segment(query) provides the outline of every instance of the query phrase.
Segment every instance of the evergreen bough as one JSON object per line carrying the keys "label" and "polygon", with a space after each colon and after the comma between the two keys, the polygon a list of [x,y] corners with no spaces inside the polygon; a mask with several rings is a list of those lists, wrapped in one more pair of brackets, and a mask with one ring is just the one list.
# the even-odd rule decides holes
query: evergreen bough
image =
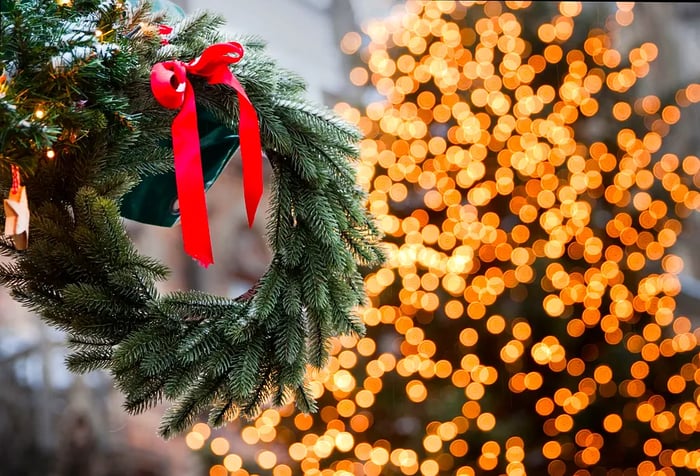
{"label": "evergreen bough", "polygon": [[[366,299],[359,265],[375,266],[384,260],[379,244],[380,234],[364,206],[365,194],[356,185],[353,160],[357,158],[358,131],[328,111],[305,101],[305,83],[265,55],[263,42],[257,38],[229,38],[219,31],[223,19],[209,13],[200,13],[175,21],[152,14],[149,3],[131,7],[118,0],[75,0],[65,7],[52,0],[20,0],[4,5],[0,35],[1,65],[11,76],[0,104],[0,175],[3,194],[10,188],[10,165],[19,165],[30,198],[31,232],[29,249],[17,252],[7,237],[0,242],[1,252],[12,259],[0,267],[0,281],[10,289],[14,298],[68,334],[72,352],[66,363],[73,372],[107,369],[126,398],[125,409],[138,413],[165,399],[173,403],[162,420],[161,435],[168,437],[186,430],[204,409],[210,409],[210,423],[217,426],[238,415],[253,417],[268,400],[279,406],[293,397],[301,411],[314,411],[315,404],[304,381],[307,367],[322,367],[328,356],[329,337],[364,331],[354,309]],[[167,278],[167,267],[138,253],[125,231],[119,209],[122,197],[145,176],[172,170],[172,150],[167,148],[174,111],[161,107],[152,96],[148,79],[152,65],[167,60],[190,61],[211,44],[234,40],[244,45],[245,57],[230,68],[244,87],[258,114],[263,148],[274,170],[267,235],[273,254],[271,266],[251,290],[235,300],[190,290],[161,296],[154,283]],[[190,76],[199,106],[233,131],[238,128],[238,105],[235,90]],[[157,25],[165,21],[173,27],[168,44],[162,44]],[[49,147],[55,151],[55,159],[46,158]]]}

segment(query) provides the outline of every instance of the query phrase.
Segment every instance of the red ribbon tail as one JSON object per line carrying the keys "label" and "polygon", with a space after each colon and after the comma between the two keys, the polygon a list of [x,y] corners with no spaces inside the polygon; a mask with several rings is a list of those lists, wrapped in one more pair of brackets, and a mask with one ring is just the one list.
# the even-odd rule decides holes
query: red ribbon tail
{"label": "red ribbon tail", "polygon": [[225,82],[237,92],[239,101],[239,134],[241,141],[241,154],[242,158],[244,194],[249,228],[253,225],[257,209],[263,193],[263,173],[262,150],[260,136],[259,124],[256,111],[241,84],[233,74],[228,74]]}
{"label": "red ribbon tail", "polygon": [[263,178],[262,155],[259,127],[256,112],[252,104],[245,95],[239,92],[240,114],[239,132],[241,139],[242,171],[243,175],[244,195],[249,227],[252,227],[258,206],[263,193]]}
{"label": "red ribbon tail", "polygon": [[206,268],[213,263],[213,256],[209,229],[200,147],[195,100],[191,85],[187,84],[184,103],[180,111],[173,121],[172,130],[176,181],[184,248],[186,252]]}

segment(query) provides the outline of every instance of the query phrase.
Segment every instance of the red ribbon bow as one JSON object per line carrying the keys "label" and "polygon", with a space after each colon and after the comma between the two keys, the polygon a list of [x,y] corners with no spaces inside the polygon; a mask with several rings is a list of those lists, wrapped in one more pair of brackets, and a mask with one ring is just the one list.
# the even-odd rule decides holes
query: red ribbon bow
{"label": "red ribbon bow", "polygon": [[187,77],[188,73],[206,78],[209,84],[226,84],[237,92],[240,110],[239,132],[243,167],[243,187],[249,226],[253,225],[255,214],[263,191],[262,160],[259,126],[256,112],[242,86],[229,69],[229,65],[239,61],[243,55],[243,48],[239,43],[230,42],[212,45],[203,51],[202,55],[187,63],[180,61],[169,61],[155,64],[151,73],[151,86],[154,96],[161,105],[170,109],[180,109],[172,124],[172,133],[175,173],[185,251],[205,267],[213,263],[212,249],[207,214],[194,90]]}

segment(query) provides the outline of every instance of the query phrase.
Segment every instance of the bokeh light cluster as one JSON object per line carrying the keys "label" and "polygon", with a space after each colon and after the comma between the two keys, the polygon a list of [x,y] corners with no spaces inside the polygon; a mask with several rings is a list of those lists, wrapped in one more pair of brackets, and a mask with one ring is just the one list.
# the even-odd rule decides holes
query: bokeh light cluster
{"label": "bokeh light cluster", "polygon": [[369,23],[364,34],[348,33],[340,46],[346,53],[360,56],[364,63],[350,72],[354,85],[371,87],[381,97],[361,110],[343,103],[336,110],[359,126],[367,138],[361,145],[360,181],[369,192],[369,206],[387,235],[390,265],[369,274],[365,282],[373,304],[361,312],[369,335],[336,340],[328,367],[309,376],[321,409],[314,415],[297,414],[291,406],[267,410],[229,439],[214,438],[206,425],[198,424],[186,438],[191,449],[206,448],[217,457],[209,476],[255,474],[392,475],[493,474],[522,475],[677,475],[700,472],[700,363],[697,321],[676,311],[684,260],[673,251],[686,219],[700,209],[700,158],[675,155],[664,141],[687,107],[700,101],[700,84],[690,84],[671,97],[633,96],[635,84],[648,74],[660,47],[648,41],[623,52],[614,48],[613,33],[634,23],[634,3],[620,1],[602,26],[591,24],[603,7],[579,2],[404,2],[390,19]]}

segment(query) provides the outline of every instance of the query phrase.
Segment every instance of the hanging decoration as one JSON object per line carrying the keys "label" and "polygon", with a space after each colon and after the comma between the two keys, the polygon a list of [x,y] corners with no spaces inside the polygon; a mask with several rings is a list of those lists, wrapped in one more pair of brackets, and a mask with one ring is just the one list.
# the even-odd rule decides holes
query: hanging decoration
{"label": "hanging decoration", "polygon": [[24,250],[28,247],[29,221],[30,214],[28,204],[26,189],[21,183],[19,167],[15,165],[11,165],[12,183],[8,198],[4,200],[5,223],[4,230],[4,234],[12,239],[17,250]]}
{"label": "hanging decoration", "polygon": [[[149,4],[131,5],[119,0],[85,0],[59,3],[40,0],[14,0],[2,11],[0,35],[4,63],[13,67],[12,80],[0,102],[0,127],[4,142],[0,163],[18,167],[33,196],[28,204],[24,187],[7,183],[6,228],[12,239],[0,241],[3,253],[12,259],[0,265],[0,280],[18,301],[67,334],[72,352],[66,364],[77,373],[105,369],[125,396],[125,410],[138,413],[164,400],[171,402],[159,429],[165,437],[184,431],[207,408],[211,424],[220,425],[240,414],[251,417],[265,404],[281,405],[293,399],[302,411],[314,411],[315,402],[305,380],[307,369],[325,366],[330,337],[365,332],[355,309],[366,302],[361,266],[376,266],[384,261],[379,231],[365,206],[366,193],[356,185],[359,132],[332,112],[305,99],[305,84],[298,76],[277,66],[257,37],[230,38],[219,32],[221,17],[204,12],[184,18],[152,12]],[[241,144],[245,205],[251,225],[262,194],[262,156],[271,164],[267,236],[273,259],[263,276],[244,294],[234,299],[191,290],[162,294],[156,283],[167,278],[168,268],[139,252],[124,229],[124,217],[169,226],[181,219],[185,250],[206,267],[212,260],[204,193]],[[32,217],[32,243],[23,247],[18,239],[26,239],[29,211]]]}

